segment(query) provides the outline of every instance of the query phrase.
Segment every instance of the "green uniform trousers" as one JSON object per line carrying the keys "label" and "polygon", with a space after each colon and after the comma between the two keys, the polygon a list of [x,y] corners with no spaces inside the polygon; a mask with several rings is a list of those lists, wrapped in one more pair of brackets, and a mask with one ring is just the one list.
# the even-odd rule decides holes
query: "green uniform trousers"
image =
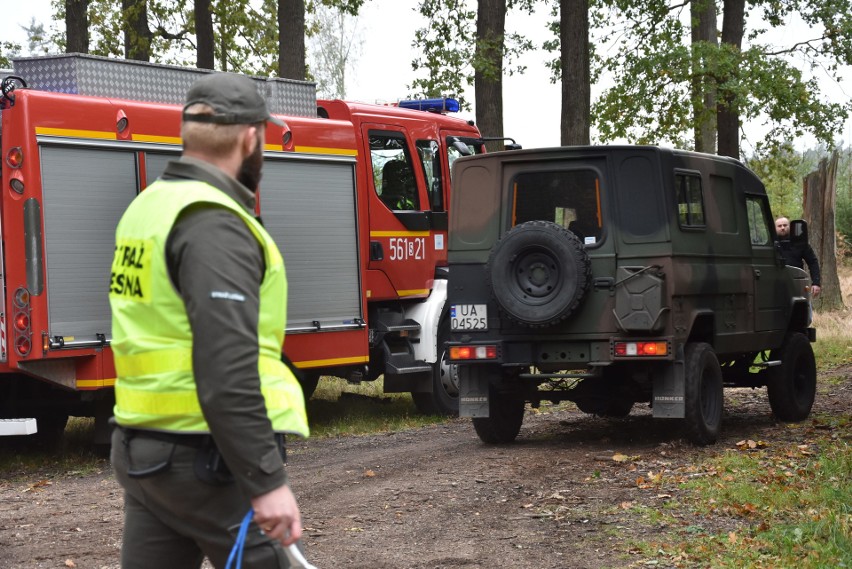
{"label": "green uniform trousers", "polygon": [[[234,483],[215,485],[198,480],[194,467],[198,448],[140,436],[129,438],[117,427],[112,434],[111,460],[117,481],[125,489],[125,521],[121,555],[121,569],[183,569],[200,568],[205,555],[217,569],[224,569],[244,516],[251,507],[248,498],[242,495]],[[286,551],[280,543],[265,536],[253,521],[246,537],[242,563],[242,569],[288,569],[292,567]],[[144,476],[130,477],[128,471],[153,473]]]}

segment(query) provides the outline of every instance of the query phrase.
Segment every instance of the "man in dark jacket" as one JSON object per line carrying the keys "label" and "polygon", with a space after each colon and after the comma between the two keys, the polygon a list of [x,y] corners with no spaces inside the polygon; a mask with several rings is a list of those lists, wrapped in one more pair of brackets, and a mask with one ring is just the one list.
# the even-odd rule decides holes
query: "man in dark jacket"
{"label": "man in dark jacket", "polygon": [[788,218],[784,217],[779,217],[775,222],[779,248],[786,264],[800,268],[804,268],[804,263],[807,263],[812,283],[812,296],[815,298],[820,294],[821,286],[820,270],[818,260],[812,248],[806,241],[794,242],[790,240],[790,222]]}
{"label": "man in dark jacket", "polygon": [[254,214],[262,165],[266,123],[282,124],[271,116],[252,79],[218,72],[198,79],[188,92],[182,123],[183,155],[168,165],[162,177],[138,195],[119,222],[110,286],[116,380],[115,430],[111,445],[116,478],[125,491],[125,520],[121,559],[122,569],[179,569],[200,567],[206,555],[215,567],[224,568],[242,518],[252,508],[255,517],[246,535],[244,568],[282,569],[298,566],[287,559],[289,547],[301,537],[301,514],[283,465],[283,434],[309,435],[303,396],[297,380],[280,360],[286,321],[286,280],[283,259],[276,245]]}

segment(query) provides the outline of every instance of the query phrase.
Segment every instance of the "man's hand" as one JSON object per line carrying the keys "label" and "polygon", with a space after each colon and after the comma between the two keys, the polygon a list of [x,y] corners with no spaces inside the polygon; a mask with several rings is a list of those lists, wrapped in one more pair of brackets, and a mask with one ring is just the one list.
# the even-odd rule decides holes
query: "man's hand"
{"label": "man's hand", "polygon": [[270,537],[279,540],[284,546],[288,546],[296,542],[301,537],[302,531],[300,512],[294,495],[288,486],[282,486],[274,490],[251,499],[256,524]]}
{"label": "man's hand", "polygon": [[821,287],[818,285],[812,285],[811,287],[812,297],[814,298],[818,297],[821,291]]}

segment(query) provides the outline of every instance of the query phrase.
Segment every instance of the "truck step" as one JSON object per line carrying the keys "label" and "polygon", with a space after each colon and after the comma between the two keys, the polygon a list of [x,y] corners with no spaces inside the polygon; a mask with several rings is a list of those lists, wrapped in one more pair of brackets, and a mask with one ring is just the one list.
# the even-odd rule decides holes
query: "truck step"
{"label": "truck step", "polygon": [[388,358],[386,365],[386,373],[399,374],[407,374],[431,372],[433,367],[428,363],[421,360],[415,360],[412,354],[396,354]]}
{"label": "truck step", "polygon": [[421,328],[420,324],[416,321],[412,319],[405,319],[398,323],[388,324],[384,327],[387,332],[416,331],[419,331]]}
{"label": "truck step", "polygon": [[0,419],[0,436],[23,435],[29,435],[37,432],[37,423],[35,418],[19,418],[17,419]]}

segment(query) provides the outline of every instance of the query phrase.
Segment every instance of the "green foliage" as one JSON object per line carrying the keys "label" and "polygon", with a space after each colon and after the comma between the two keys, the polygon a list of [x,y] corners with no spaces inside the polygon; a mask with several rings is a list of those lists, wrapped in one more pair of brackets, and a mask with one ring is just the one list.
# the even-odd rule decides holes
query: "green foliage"
{"label": "green foliage", "polygon": [[[416,92],[415,96],[435,97],[447,95],[457,96],[463,110],[470,110],[471,104],[463,93],[473,84],[474,74],[478,73],[486,79],[496,79],[501,72],[495,64],[498,60],[492,57],[502,43],[502,70],[511,75],[525,72],[525,66],[513,66],[513,62],[523,53],[533,48],[533,42],[520,34],[509,32],[500,37],[482,40],[477,51],[476,38],[476,10],[471,8],[469,0],[421,0],[416,8],[428,23],[426,27],[417,29],[412,46],[419,55],[412,60],[412,70],[426,72],[426,76],[415,79],[409,87]],[[507,9],[515,8],[529,12],[533,10],[536,0],[508,0]],[[507,22],[511,21],[511,17],[507,15]]]}
{"label": "green foliage", "polygon": [[[777,217],[783,215],[791,219],[802,217],[803,207],[802,195],[803,189],[803,180],[807,174],[816,170],[820,159],[828,153],[828,149],[822,146],[796,153],[790,141],[779,142],[770,140],[756,144],[754,153],[744,159],[746,164],[759,176],[766,186],[769,195],[773,214]],[[852,243],[852,148],[841,148],[836,183],[835,227],[846,243]]]}
{"label": "green foliage", "polygon": [[424,97],[435,97],[445,95],[456,95],[463,109],[468,110],[472,107],[464,95],[465,90],[472,84],[473,74],[472,62],[474,53],[475,21],[476,15],[475,11],[466,9],[466,0],[421,0],[418,9],[420,13],[428,18],[429,27],[417,29],[412,45],[419,54],[412,62],[412,69],[416,71],[426,71],[426,77],[416,79],[409,87]]}
{"label": "green foliage", "polygon": [[803,156],[795,152],[791,143],[786,141],[778,144],[769,144],[763,143],[758,145],[754,155],[746,160],[747,165],[758,175],[765,185],[770,198],[772,213],[775,218],[783,216],[793,219],[800,218],[802,214],[802,171]]}
{"label": "green foliage", "polygon": [[4,41],[0,43],[0,68],[8,69],[12,69],[12,58],[20,55],[21,45]]}
{"label": "green foliage", "polygon": [[[605,73],[614,85],[606,89],[591,110],[602,140],[607,141],[621,138],[644,143],[668,143],[691,148],[690,131],[699,101],[692,98],[690,86],[694,80],[712,78],[720,100],[731,100],[743,121],[765,119],[771,129],[768,140],[786,140],[808,133],[829,145],[849,114],[852,105],[826,102],[815,79],[806,79],[797,65],[803,63],[809,68],[836,78],[839,67],[852,65],[852,0],[823,0],[818,2],[755,0],[751,3],[763,9],[762,27],[749,31],[747,47],[740,51],[728,44],[692,43],[688,7],[689,2],[672,4],[666,0],[600,0],[591,17],[600,45],[592,62],[595,78]],[[788,46],[776,47],[764,39],[765,32],[783,27],[792,13],[798,14],[809,28],[812,38],[794,38]]]}

